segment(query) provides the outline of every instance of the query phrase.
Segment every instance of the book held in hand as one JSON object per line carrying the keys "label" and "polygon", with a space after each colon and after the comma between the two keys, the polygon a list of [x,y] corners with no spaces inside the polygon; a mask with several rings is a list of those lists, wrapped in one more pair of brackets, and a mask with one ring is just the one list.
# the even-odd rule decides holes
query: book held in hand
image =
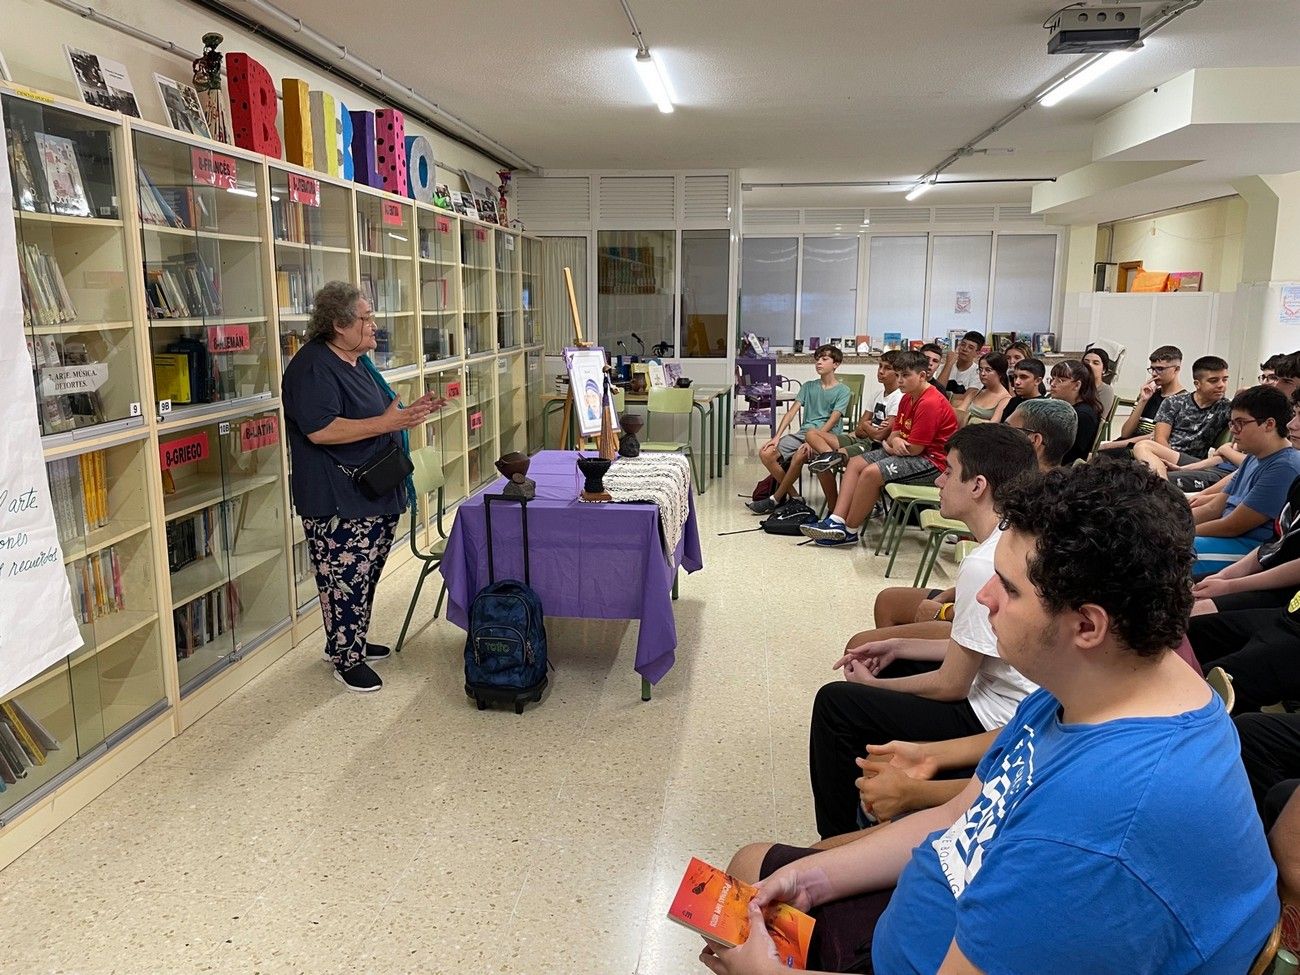
{"label": "book held in hand", "polygon": [[[745,943],[749,934],[749,902],[757,892],[756,888],[696,858],[691,858],[668,913],[669,919],[696,931],[709,941],[728,948]],[[764,912],[767,929],[775,945],[780,963],[787,968],[802,969],[806,967],[809,943],[815,922],[813,918],[787,904],[770,904]]]}

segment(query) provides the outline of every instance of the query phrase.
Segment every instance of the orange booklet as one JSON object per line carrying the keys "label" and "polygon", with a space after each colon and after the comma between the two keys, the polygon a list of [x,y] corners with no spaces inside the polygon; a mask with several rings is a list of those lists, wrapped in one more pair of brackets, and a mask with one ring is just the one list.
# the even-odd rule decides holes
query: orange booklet
{"label": "orange booklet", "polygon": [[[755,888],[696,858],[692,857],[668,913],[670,919],[696,931],[708,940],[727,948],[745,943],[749,933],[748,903],[757,892]],[[786,968],[805,969],[814,919],[786,904],[772,904],[764,911],[767,929],[775,944],[779,959]]]}

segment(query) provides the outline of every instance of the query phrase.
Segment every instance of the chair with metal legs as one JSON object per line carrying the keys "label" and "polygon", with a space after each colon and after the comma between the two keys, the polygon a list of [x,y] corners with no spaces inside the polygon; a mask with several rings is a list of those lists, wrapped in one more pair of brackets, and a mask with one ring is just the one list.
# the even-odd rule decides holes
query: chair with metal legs
{"label": "chair with metal legs", "polygon": [[[439,568],[444,554],[447,537],[443,524],[444,504],[444,477],[439,450],[433,446],[427,446],[411,452],[411,459],[414,466],[413,479],[417,498],[410,508],[410,544],[414,558],[423,563],[394,652],[400,652],[424,584],[428,577]],[[429,495],[437,492],[434,525],[436,536],[430,535],[428,549],[420,549],[419,532],[422,511],[426,520]],[[446,593],[445,582],[440,591],[432,619],[438,618]]]}

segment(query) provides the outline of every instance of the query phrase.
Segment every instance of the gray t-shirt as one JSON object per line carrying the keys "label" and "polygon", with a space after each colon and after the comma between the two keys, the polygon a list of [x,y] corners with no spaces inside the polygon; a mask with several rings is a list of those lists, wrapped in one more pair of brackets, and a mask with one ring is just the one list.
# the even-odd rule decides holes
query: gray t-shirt
{"label": "gray t-shirt", "polygon": [[1162,403],[1156,416],[1156,424],[1165,423],[1171,426],[1169,446],[1179,452],[1205,457],[1226,428],[1231,412],[1229,399],[1224,398],[1209,406],[1203,408],[1197,403],[1193,392],[1183,392],[1167,399]]}

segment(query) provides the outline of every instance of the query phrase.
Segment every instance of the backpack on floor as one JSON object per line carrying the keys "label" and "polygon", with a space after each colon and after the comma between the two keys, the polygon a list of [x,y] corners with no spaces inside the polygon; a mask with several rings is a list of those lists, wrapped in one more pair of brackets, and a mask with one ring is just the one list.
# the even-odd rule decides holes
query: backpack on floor
{"label": "backpack on floor", "polygon": [[768,475],[757,483],[752,493],[751,500],[756,501],[763,500],[772,496],[778,485],[776,480],[773,476]]}
{"label": "backpack on floor", "polygon": [[771,515],[760,523],[763,531],[770,534],[794,536],[800,535],[800,526],[818,521],[815,511],[803,501],[797,499],[786,502],[775,509]]}
{"label": "backpack on floor", "polygon": [[[529,584],[528,520],[525,500],[489,494],[483,498],[488,558],[488,584],[476,594],[469,608],[465,656],[465,689],[481,711],[493,702],[513,704],[517,714],[522,714],[525,702],[540,700],[547,683],[547,641],[541,600]],[[495,579],[490,511],[494,501],[518,502],[521,510],[524,581]]]}

